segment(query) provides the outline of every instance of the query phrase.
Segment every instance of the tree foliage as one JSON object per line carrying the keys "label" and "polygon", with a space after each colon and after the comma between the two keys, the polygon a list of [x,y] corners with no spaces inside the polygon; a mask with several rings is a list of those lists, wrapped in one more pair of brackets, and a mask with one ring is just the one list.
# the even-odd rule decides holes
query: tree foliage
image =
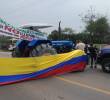
{"label": "tree foliage", "polygon": [[[94,44],[95,43],[103,43],[101,42],[105,43],[108,42],[104,40],[106,39],[102,39],[99,35],[98,39],[97,36],[93,35],[92,37],[91,36],[89,33],[83,32],[76,34],[77,33],[71,34],[67,34],[61,33],[59,38],[59,34],[58,31],[55,30],[50,33],[52,34],[49,34],[48,39],[53,40],[70,40],[74,42],[77,40],[81,40],[86,43],[90,43],[91,42],[91,37],[92,39]],[[107,36],[107,38],[108,38],[108,37]]]}
{"label": "tree foliage", "polygon": [[109,25],[108,21],[106,17],[102,17],[98,18],[94,21],[90,21],[86,26],[86,30],[91,33],[93,33],[93,35],[99,36],[103,36],[108,35],[110,26]]}
{"label": "tree foliage", "polygon": [[108,21],[106,17],[102,17],[98,18],[95,22],[95,32],[93,33],[97,33],[96,34],[101,36],[108,35],[110,26],[109,25]]}
{"label": "tree foliage", "polygon": [[66,28],[64,28],[62,32],[65,34],[74,34],[75,33],[73,29],[68,27]]}
{"label": "tree foliage", "polygon": [[12,39],[10,37],[0,36],[0,49],[2,49],[7,50],[9,46],[12,42],[10,39]]}
{"label": "tree foliage", "polygon": [[87,31],[91,33],[91,34],[102,35],[102,36],[109,33],[109,28],[110,28],[107,17],[103,15],[100,14],[100,15],[95,12],[95,8],[94,10],[93,7],[90,7],[89,9],[84,16],[81,16],[82,21],[85,23],[86,27],[85,26],[86,30]]}

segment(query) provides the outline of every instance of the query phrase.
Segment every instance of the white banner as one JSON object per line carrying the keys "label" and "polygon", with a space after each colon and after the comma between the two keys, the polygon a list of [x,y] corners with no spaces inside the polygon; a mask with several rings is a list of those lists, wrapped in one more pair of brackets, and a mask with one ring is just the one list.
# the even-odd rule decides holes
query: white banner
{"label": "white banner", "polygon": [[36,39],[40,39],[38,38],[42,39],[46,39],[46,37],[42,34],[44,33],[32,31],[26,29],[22,29],[16,28],[7,23],[3,20],[0,18],[0,35],[8,36],[21,39],[29,40]]}

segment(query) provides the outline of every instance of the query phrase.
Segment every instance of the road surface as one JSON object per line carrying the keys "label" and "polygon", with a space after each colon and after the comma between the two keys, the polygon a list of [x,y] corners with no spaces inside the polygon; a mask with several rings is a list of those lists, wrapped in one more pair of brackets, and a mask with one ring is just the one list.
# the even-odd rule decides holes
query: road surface
{"label": "road surface", "polygon": [[[63,75],[50,77],[43,79],[36,80],[23,82],[20,83],[3,86],[0,87],[0,100],[110,100],[110,74],[103,73],[98,65],[99,68],[94,70],[87,67],[85,71],[83,72],[68,73]],[[2,52],[2,56],[7,54]],[[10,57],[10,53],[8,53],[7,56]],[[0,54],[1,56],[1,52]]]}

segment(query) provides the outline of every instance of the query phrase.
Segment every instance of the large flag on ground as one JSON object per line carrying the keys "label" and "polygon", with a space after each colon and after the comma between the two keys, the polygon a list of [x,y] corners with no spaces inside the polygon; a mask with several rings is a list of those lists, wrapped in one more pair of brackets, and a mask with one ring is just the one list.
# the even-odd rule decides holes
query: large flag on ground
{"label": "large flag on ground", "polygon": [[26,58],[0,58],[0,85],[8,84],[22,81],[34,79],[42,78],[54,75],[64,74],[65,73],[73,71],[81,71],[85,69],[87,62],[87,55],[81,50],[76,50],[71,52],[63,54],[59,54],[47,56],[38,57]]}

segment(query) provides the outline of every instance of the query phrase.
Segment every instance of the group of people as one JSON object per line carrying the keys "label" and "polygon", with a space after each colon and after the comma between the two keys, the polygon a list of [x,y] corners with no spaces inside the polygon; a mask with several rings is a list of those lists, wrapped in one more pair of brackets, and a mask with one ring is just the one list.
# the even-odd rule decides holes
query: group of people
{"label": "group of people", "polygon": [[98,51],[98,48],[91,43],[92,44],[86,44],[81,41],[82,40],[77,40],[76,43],[75,49],[79,49],[85,51],[86,55],[87,54],[90,61],[90,67],[93,68],[97,68],[96,63]]}

